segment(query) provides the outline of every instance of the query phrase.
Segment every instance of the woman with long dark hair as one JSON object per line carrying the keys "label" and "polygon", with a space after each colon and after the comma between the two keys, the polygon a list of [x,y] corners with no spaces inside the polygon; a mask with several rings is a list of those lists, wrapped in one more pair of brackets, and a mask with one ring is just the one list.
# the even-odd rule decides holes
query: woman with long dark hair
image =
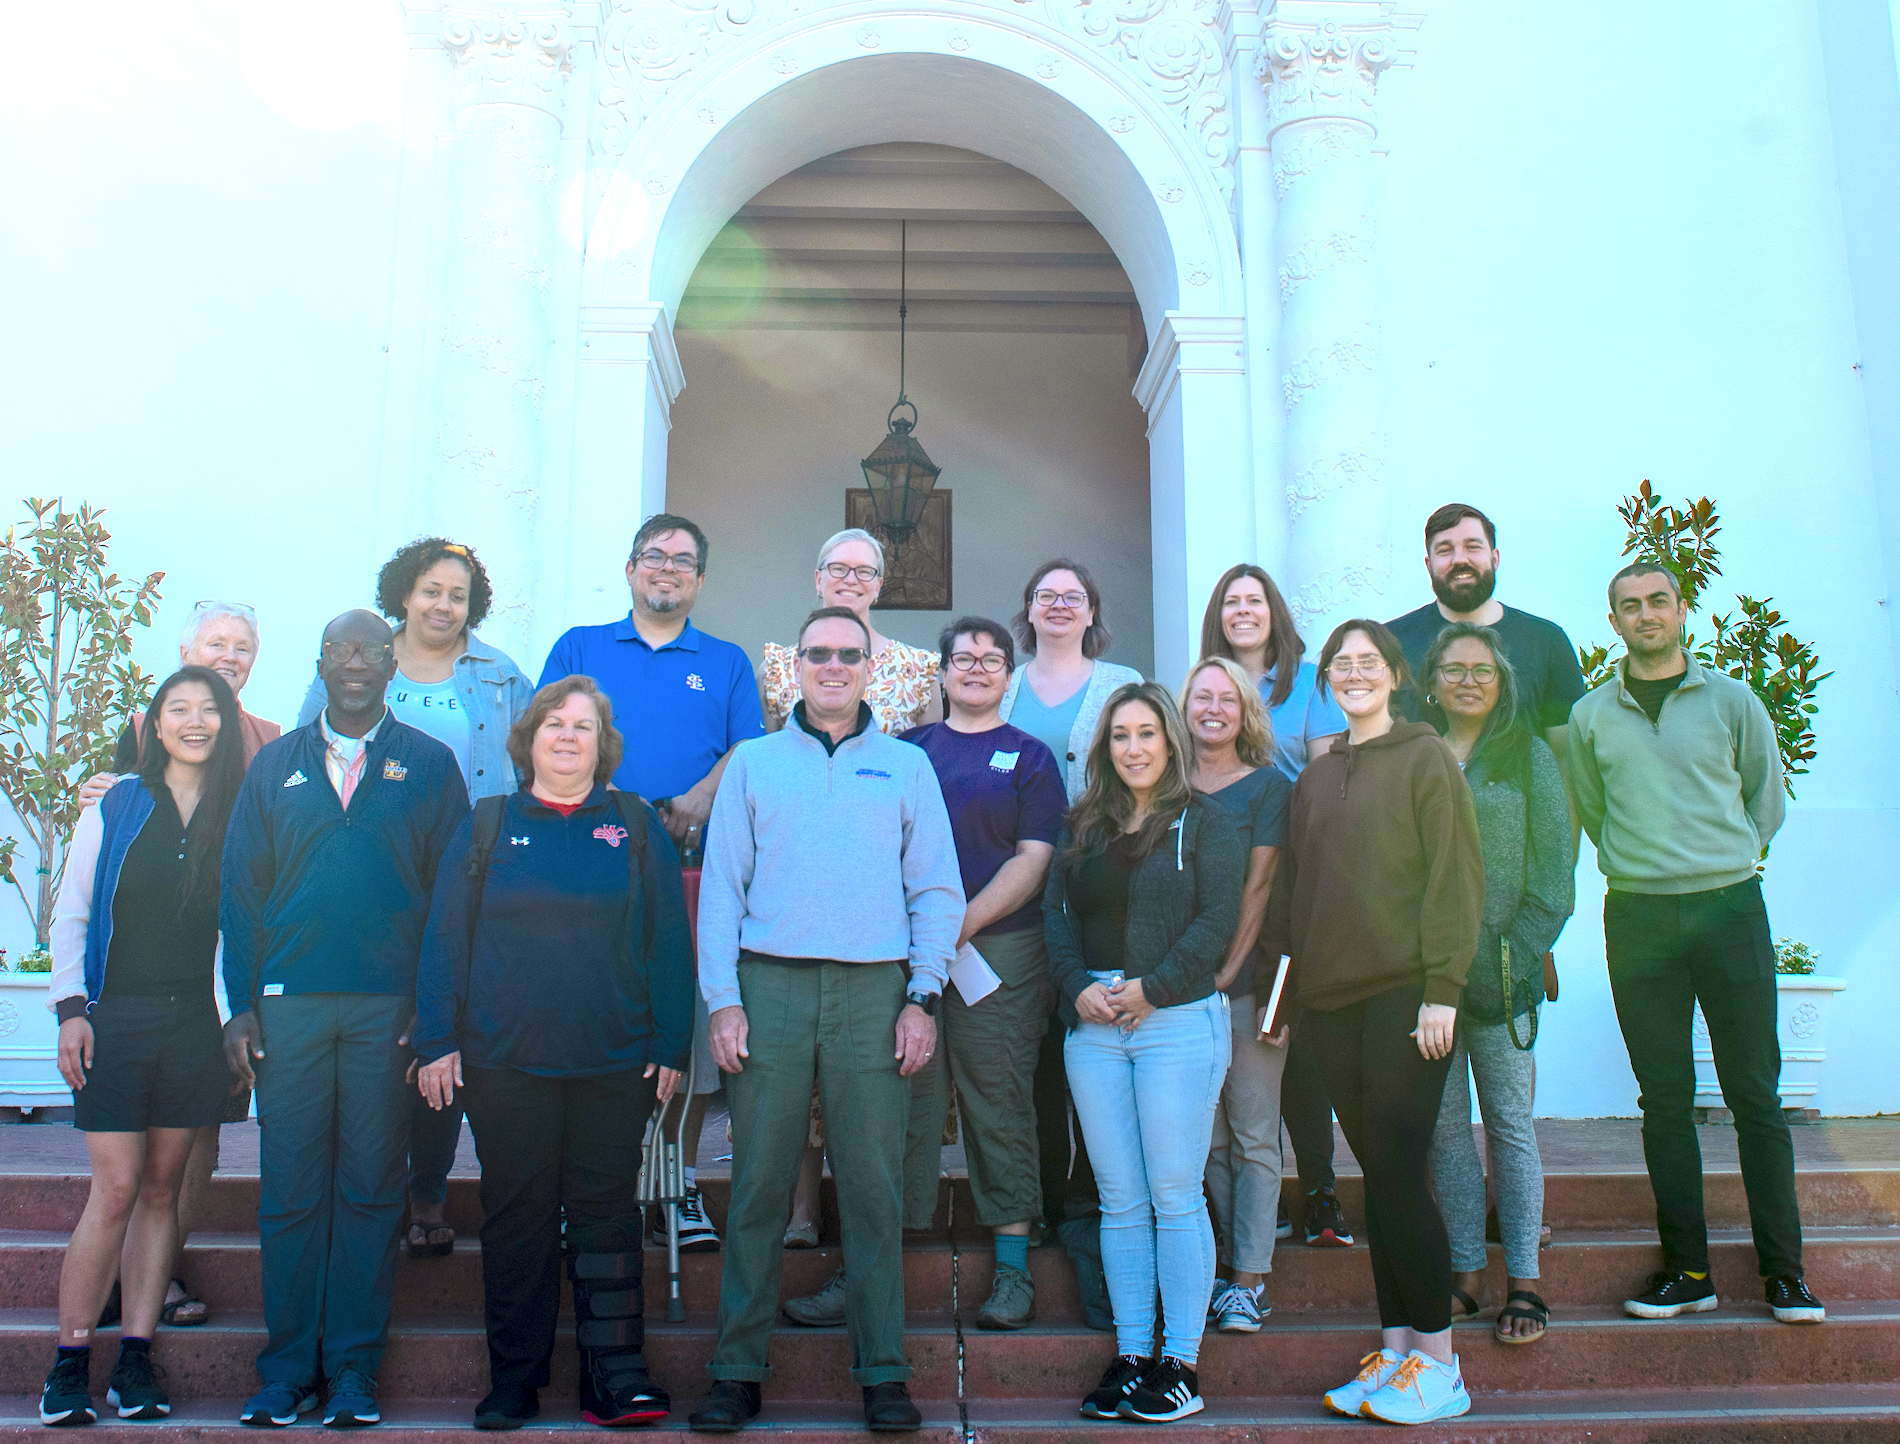
{"label": "woman with long dark hair", "polygon": [[[1227,999],[1214,985],[1238,922],[1247,857],[1226,809],[1191,789],[1192,745],[1175,701],[1157,682],[1120,686],[1108,699],[1088,755],[1090,782],[1070,814],[1044,896],[1045,933],[1060,1013],[1069,1030],[1063,1047],[1068,1078],[1100,1192],[1100,1252],[1117,1334],[1117,1358],[1080,1407],[1084,1417],[1167,1421],[1200,1411],[1198,1351],[1215,1270],[1215,1245],[1202,1182],[1215,1112],[1231,1056]],[[1162,1347],[1155,1354],[1156,1292],[1160,1292]]]}
{"label": "woman with long dark hair", "polygon": [[1498,1342],[1519,1346],[1543,1338],[1550,1310],[1535,1290],[1544,1188],[1533,1119],[1536,1010],[1544,995],[1543,960],[1574,908],[1575,887],[1568,801],[1553,750],[1536,735],[1498,632],[1468,623],[1450,623],[1438,634],[1425,658],[1418,685],[1445,723],[1444,738],[1464,770],[1474,801],[1486,877],[1480,941],[1460,1000],[1456,1036],[1432,1147],[1432,1172],[1451,1247],[1453,1304],[1462,1318],[1478,1315],[1485,1264],[1485,1178],[1470,1124],[1470,1080],[1475,1075],[1507,1266],[1507,1300],[1494,1329]]}
{"label": "woman with long dark hair", "polygon": [[1265,929],[1269,956],[1291,955],[1299,1013],[1293,1025],[1318,1058],[1343,1131],[1363,1170],[1371,1257],[1383,1346],[1363,1359],[1357,1377],[1324,1396],[1329,1409],[1403,1424],[1460,1416],[1471,1407],[1450,1336],[1450,1258],[1445,1228],[1428,1179],[1428,1158],[1452,1050],[1457,1004],[1479,937],[1485,879],[1471,794],[1448,746],[1428,725],[1394,719],[1390,699],[1409,680],[1403,648],[1389,629],[1374,620],[1354,619],[1333,630],[1319,662],[1350,727],[1302,773],[1290,807],[1287,840]]}
{"label": "woman with long dark hair", "polygon": [[51,938],[54,963],[48,1002],[60,1018],[58,1067],[74,1094],[75,1126],[87,1136],[92,1189],[61,1266],[58,1354],[42,1394],[41,1421],[50,1425],[86,1424],[98,1417],[89,1395],[90,1343],[116,1274],[122,1282],[123,1334],[107,1397],[121,1418],[158,1418],[171,1410],[152,1369],[150,1346],[170,1280],[178,1233],[177,1198],[196,1130],[220,1120],[234,1083],[223,1054],[216,967],[220,866],[225,830],[245,767],[240,708],[230,686],[214,670],[185,666],[161,683],[146,713],[138,773],[123,777],[78,820],[57,902]]}

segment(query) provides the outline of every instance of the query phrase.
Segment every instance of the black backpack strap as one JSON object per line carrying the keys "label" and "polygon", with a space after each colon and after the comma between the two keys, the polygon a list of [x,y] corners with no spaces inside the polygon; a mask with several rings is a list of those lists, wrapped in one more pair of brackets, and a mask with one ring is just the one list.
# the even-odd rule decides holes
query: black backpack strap
{"label": "black backpack strap", "polygon": [[482,902],[489,863],[500,836],[506,799],[503,794],[478,799],[473,808],[473,834],[467,862],[468,895],[467,900],[467,926],[471,943]]}
{"label": "black backpack strap", "polygon": [[643,902],[642,937],[642,955],[650,951],[655,923],[655,901],[650,891],[642,886],[641,871],[646,851],[649,806],[638,793],[614,790],[610,793],[627,833],[629,885],[630,892],[637,890]]}

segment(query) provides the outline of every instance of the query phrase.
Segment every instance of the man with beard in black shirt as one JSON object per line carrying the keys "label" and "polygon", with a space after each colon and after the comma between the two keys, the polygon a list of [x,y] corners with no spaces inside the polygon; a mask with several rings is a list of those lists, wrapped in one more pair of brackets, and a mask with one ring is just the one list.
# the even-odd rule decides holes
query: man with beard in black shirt
{"label": "man with beard in black shirt", "polygon": [[1555,623],[1500,603],[1494,596],[1499,558],[1494,523],[1475,507],[1453,502],[1434,511],[1425,524],[1426,565],[1436,600],[1387,623],[1400,641],[1417,682],[1394,697],[1394,711],[1444,730],[1443,714],[1429,698],[1432,681],[1417,672],[1441,628],[1458,621],[1494,628],[1517,675],[1532,725],[1564,763],[1570,708],[1586,691],[1576,652],[1565,632]]}

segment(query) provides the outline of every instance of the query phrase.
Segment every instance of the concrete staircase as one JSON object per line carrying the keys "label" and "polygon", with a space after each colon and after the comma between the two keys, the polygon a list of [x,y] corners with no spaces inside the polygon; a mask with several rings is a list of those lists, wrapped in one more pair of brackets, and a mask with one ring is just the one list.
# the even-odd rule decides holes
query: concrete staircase
{"label": "concrete staircase", "polygon": [[[1558,1240],[1543,1256],[1543,1292],[1555,1311],[1549,1337],[1533,1348],[1496,1345],[1486,1323],[1460,1328],[1460,1354],[1476,1407],[1464,1421],[1417,1431],[1428,1441],[1900,1440],[1900,1164],[1810,1170],[1799,1176],[1810,1281],[1831,1312],[1822,1328],[1776,1325],[1761,1299],[1738,1174],[1711,1173],[1708,1193],[1720,1311],[1664,1324],[1626,1319],[1619,1302],[1658,1262],[1647,1181],[1639,1172],[1553,1173],[1545,1212]],[[988,1291],[991,1261],[983,1231],[972,1228],[965,1184],[946,1179],[937,1228],[915,1236],[905,1258],[913,1385],[932,1444],[1066,1444],[1139,1427],[1081,1421],[1074,1406],[1112,1355],[1111,1339],[1082,1325],[1072,1269],[1058,1248],[1032,1251],[1040,1317],[1031,1330],[999,1334],[975,1330],[972,1319]],[[1381,1427],[1325,1416],[1317,1396],[1349,1375],[1376,1335],[1366,1249],[1312,1250],[1293,1243],[1276,1254],[1271,1317],[1256,1337],[1208,1335],[1200,1364],[1207,1413],[1170,1427],[1199,1441],[1305,1439]],[[189,1275],[215,1311],[207,1327],[161,1331],[156,1347],[175,1405],[167,1424],[99,1423],[94,1429],[237,1439],[236,1408],[254,1386],[253,1359],[262,1339],[255,1177],[219,1175],[204,1228],[190,1247]],[[452,1258],[401,1263],[392,1343],[381,1376],[387,1436],[465,1428],[486,1385],[475,1182],[451,1180],[450,1219],[462,1237]],[[38,1431],[35,1397],[50,1360],[60,1254],[89,1186],[82,1176],[0,1174],[0,1441]],[[761,1430],[808,1444],[863,1430],[844,1332],[781,1326]],[[648,1353],[656,1378],[674,1394],[676,1426],[706,1388],[721,1257],[707,1254],[684,1259],[685,1323],[665,1324],[664,1253],[648,1250]],[[563,1340],[537,1431],[595,1433],[573,1412],[574,1354]],[[839,1260],[836,1245],[785,1257],[785,1295],[817,1289]],[[95,1399],[102,1405],[116,1337],[106,1331],[95,1354]],[[1361,1218],[1357,1178],[1341,1178],[1341,1198],[1355,1227]],[[707,1180],[708,1211],[722,1223],[727,1185]],[[1494,1249],[1490,1292],[1501,1298],[1503,1263]]]}

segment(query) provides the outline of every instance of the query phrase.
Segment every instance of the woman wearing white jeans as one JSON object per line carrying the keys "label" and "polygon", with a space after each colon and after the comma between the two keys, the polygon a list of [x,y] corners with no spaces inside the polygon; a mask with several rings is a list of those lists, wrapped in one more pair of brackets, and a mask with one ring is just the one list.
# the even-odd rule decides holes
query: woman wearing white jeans
{"label": "woman wearing white jeans", "polygon": [[[1166,1421],[1199,1412],[1198,1351],[1214,1269],[1214,1243],[1201,1182],[1231,1042],[1226,1000],[1213,985],[1238,920],[1245,861],[1238,833],[1221,808],[1193,794],[1189,784],[1190,746],[1178,709],[1164,688],[1147,682],[1120,687],[1109,699],[1089,752],[1090,783],[1070,814],[1045,894],[1045,928],[1052,971],[1068,1033],[1064,1050],[1066,1069],[1101,1196],[1101,1255],[1116,1326],[1118,1358],[1080,1407],[1084,1417]],[[1161,1297],[1161,1349],[1155,1351],[1156,1293]]]}

